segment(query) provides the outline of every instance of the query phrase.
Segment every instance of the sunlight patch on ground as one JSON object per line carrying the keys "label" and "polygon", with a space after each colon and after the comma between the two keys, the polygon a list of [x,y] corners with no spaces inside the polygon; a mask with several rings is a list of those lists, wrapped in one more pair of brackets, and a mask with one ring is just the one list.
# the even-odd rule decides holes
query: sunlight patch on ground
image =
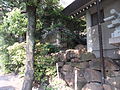
{"label": "sunlight patch on ground", "polygon": [[10,75],[0,75],[0,90],[21,90],[22,82],[23,82],[23,78],[18,77],[20,76]]}

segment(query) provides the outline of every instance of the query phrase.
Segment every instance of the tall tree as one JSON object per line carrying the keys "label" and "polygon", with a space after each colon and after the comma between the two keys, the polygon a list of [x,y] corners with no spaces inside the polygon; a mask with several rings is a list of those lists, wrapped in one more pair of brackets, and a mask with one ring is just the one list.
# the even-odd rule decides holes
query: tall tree
{"label": "tall tree", "polygon": [[27,48],[26,49],[27,53],[25,54],[27,54],[26,61],[27,59],[26,64],[26,69],[25,74],[24,81],[23,85],[22,90],[32,90],[32,85],[34,77],[34,67],[33,69],[34,63],[34,44],[35,46],[34,34],[36,27],[36,6],[34,5],[27,5],[26,8],[27,13],[28,17],[28,28],[27,32],[26,36],[27,34],[26,38]]}
{"label": "tall tree", "polygon": [[26,51],[26,67],[24,80],[22,90],[32,90],[32,86],[34,78],[34,66],[33,68],[34,64],[34,50],[35,42],[34,35],[36,28],[36,8],[38,7],[36,7],[40,0],[21,0],[21,2],[25,2],[26,4],[26,10],[28,18],[28,28],[26,36],[26,44],[27,42]]}

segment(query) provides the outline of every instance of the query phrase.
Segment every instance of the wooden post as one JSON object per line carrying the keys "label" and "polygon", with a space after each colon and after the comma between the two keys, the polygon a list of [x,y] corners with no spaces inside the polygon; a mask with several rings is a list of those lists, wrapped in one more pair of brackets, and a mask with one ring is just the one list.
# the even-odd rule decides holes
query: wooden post
{"label": "wooden post", "polygon": [[101,72],[102,70],[102,82],[104,85],[105,81],[105,65],[103,51],[103,47],[102,34],[101,22],[101,18],[100,5],[100,0],[96,0],[97,4],[97,10],[98,18],[97,16],[98,20],[98,29],[99,41],[100,55],[100,59],[102,63]]}
{"label": "wooden post", "polygon": [[[60,79],[59,76],[59,66],[57,62],[56,64],[57,71],[57,75],[58,81]],[[60,88],[56,89],[59,90],[60,90]]]}
{"label": "wooden post", "polygon": [[77,75],[78,71],[76,67],[75,69],[75,90],[77,90]]}
{"label": "wooden post", "polygon": [[57,62],[56,64],[57,72],[57,77],[59,81],[59,66]]}

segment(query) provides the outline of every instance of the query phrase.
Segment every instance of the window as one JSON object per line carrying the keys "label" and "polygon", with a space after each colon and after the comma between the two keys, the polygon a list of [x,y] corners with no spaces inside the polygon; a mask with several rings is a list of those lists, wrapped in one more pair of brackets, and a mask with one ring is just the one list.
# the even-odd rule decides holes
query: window
{"label": "window", "polygon": [[[97,12],[93,14],[91,14],[91,20],[92,26],[98,25],[97,24],[98,21],[97,14],[98,16]],[[104,12],[105,11],[101,10],[101,18],[100,19],[102,24],[104,21]]]}

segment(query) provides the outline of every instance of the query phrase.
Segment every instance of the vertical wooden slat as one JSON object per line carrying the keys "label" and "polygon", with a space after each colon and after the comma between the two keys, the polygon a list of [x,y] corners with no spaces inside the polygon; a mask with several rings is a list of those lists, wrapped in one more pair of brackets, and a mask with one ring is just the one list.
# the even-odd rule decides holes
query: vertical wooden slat
{"label": "vertical wooden slat", "polygon": [[98,0],[96,0],[97,4],[97,8],[98,18],[98,29],[99,41],[100,55],[100,59],[102,63],[101,72],[102,70],[102,82],[104,85],[105,81],[105,67],[104,62],[105,64],[104,60],[103,51],[103,47],[102,34],[101,22],[101,18],[100,5],[100,1]]}
{"label": "vertical wooden slat", "polygon": [[77,75],[78,71],[76,67],[75,69],[75,90],[77,90]]}

